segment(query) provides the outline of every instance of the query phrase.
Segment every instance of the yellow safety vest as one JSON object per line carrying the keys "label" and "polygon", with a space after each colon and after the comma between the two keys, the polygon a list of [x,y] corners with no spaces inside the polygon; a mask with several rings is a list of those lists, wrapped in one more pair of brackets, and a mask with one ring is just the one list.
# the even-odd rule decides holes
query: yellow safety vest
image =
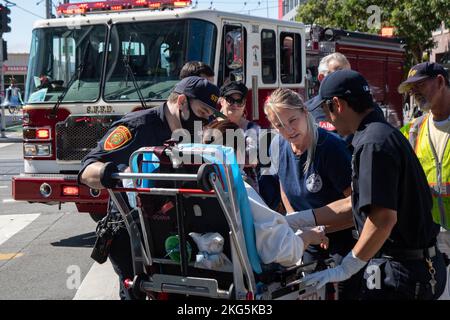
{"label": "yellow safety vest", "polygon": [[[416,119],[409,126],[409,131],[407,137],[415,151],[425,173],[430,187],[433,198],[433,206],[432,213],[434,221],[439,224],[447,230],[450,230],[450,146],[449,139],[447,139],[443,157],[440,164],[429,135],[429,125],[428,123],[429,113]],[[401,131],[406,137],[405,126]]]}

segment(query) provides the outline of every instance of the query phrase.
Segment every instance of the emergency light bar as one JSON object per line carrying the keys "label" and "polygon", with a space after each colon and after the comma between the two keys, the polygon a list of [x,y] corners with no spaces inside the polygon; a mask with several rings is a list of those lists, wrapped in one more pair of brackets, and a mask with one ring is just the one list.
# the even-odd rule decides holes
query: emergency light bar
{"label": "emergency light bar", "polygon": [[183,8],[192,4],[192,0],[185,0],[181,1],[171,0],[110,0],[106,1],[102,1],[85,3],[74,3],[60,4],[57,8],[57,16],[65,16],[92,13],[98,13],[114,11],[142,10],[147,9],[153,10],[158,9],[168,9]]}

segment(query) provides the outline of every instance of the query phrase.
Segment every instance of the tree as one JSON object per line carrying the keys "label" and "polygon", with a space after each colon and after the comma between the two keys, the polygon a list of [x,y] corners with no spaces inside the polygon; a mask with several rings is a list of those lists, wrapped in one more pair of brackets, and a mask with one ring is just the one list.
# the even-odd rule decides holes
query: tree
{"label": "tree", "polygon": [[450,26],[450,1],[446,0],[309,0],[299,7],[298,14],[296,19],[306,24],[316,24],[326,27],[342,28],[351,31],[358,31],[375,33],[379,33],[379,27],[373,25],[370,21],[371,15],[374,13],[366,10],[371,6],[376,5],[380,10],[380,22],[381,26],[391,26],[395,27],[395,35],[405,39],[406,43],[405,48],[409,65],[415,64],[421,62],[423,58],[423,53],[432,50],[434,46],[432,38],[432,32],[440,27],[441,23],[444,22],[446,26]]}

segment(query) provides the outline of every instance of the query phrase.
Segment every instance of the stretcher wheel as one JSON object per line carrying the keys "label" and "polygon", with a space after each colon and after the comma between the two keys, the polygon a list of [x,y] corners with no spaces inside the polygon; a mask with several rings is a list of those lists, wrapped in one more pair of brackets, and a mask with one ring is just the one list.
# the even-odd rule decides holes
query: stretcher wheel
{"label": "stretcher wheel", "polygon": [[216,172],[216,168],[215,170],[216,165],[212,164],[202,164],[199,169],[198,173],[197,174],[197,182],[200,189],[206,192],[211,191],[213,188],[209,179],[210,174]]}

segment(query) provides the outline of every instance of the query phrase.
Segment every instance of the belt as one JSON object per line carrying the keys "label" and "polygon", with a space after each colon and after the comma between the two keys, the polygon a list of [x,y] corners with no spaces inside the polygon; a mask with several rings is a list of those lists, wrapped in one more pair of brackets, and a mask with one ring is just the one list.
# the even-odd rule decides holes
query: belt
{"label": "belt", "polygon": [[395,249],[383,250],[380,255],[383,257],[404,260],[420,260],[428,258],[432,258],[436,256],[437,248],[434,246],[424,249]]}

